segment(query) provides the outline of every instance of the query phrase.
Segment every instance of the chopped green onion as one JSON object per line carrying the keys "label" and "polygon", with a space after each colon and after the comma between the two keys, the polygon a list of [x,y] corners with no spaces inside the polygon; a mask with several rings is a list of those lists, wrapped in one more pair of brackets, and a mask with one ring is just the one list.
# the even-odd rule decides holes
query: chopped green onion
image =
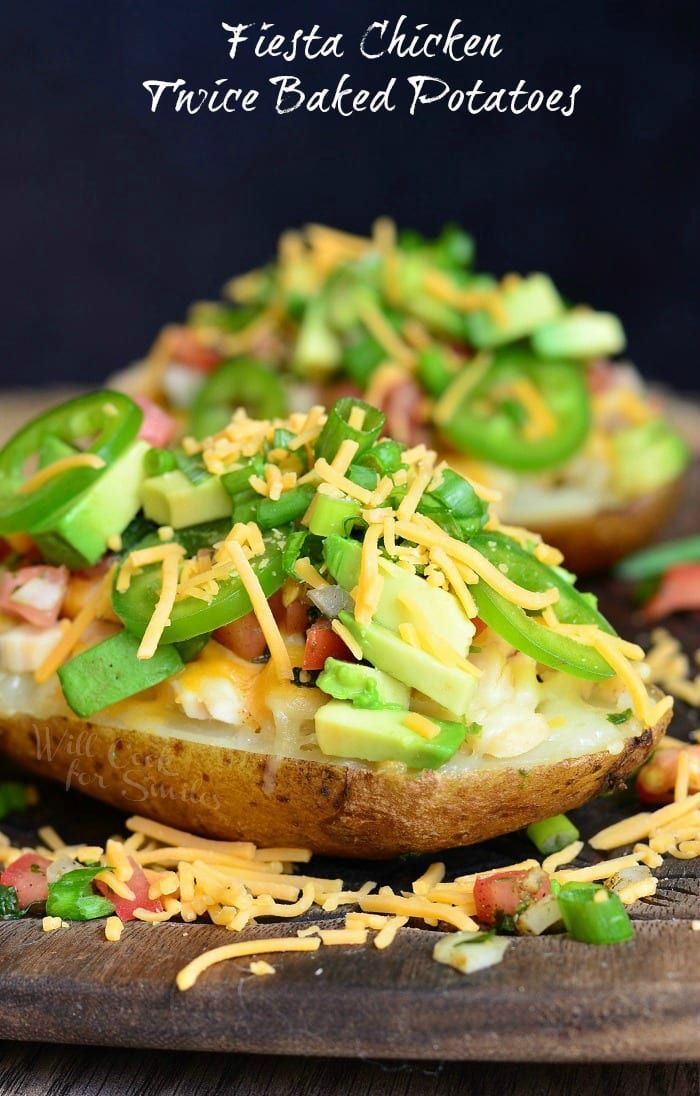
{"label": "chopped green onion", "polygon": [[152,448],[144,455],[144,470],[147,476],[159,476],[173,470],[177,465],[174,455],[169,450],[158,448]]}
{"label": "chopped green onion", "polygon": [[49,916],[56,916],[68,920],[85,921],[108,916],[114,913],[114,904],[106,898],[92,892],[92,882],[95,876],[108,869],[102,865],[77,869],[66,873],[49,886],[49,892],[45,910]]}
{"label": "chopped green onion", "polygon": [[256,519],[258,502],[262,497],[252,490],[247,491],[242,491],[233,496],[232,523],[246,523]]}
{"label": "chopped green onion", "polygon": [[629,556],[618,564],[614,571],[617,576],[626,580],[639,581],[659,576],[670,567],[679,564],[700,561],[700,534],[655,545]]}
{"label": "chopped green onion", "polygon": [[432,397],[438,398],[442,395],[454,378],[455,371],[446,352],[437,346],[429,346],[420,352],[417,362],[417,376],[423,386]]}
{"label": "chopped green onion", "polygon": [[567,882],[559,891],[557,898],[566,930],[572,938],[583,943],[596,944],[609,944],[621,942],[631,939],[634,933],[627,911],[617,895],[598,884],[578,882]]}
{"label": "chopped green onion", "polygon": [[308,508],[314,492],[310,489],[303,487],[296,487],[284,492],[278,500],[273,500],[263,496],[258,503],[257,508],[256,520],[259,527],[264,531],[279,527],[302,517]]}
{"label": "chopped green onion", "polygon": [[487,509],[485,504],[476,494],[471,484],[463,477],[447,467],[441,474],[441,483],[430,491],[431,496],[441,501],[446,508],[451,511],[456,518],[463,519],[471,519],[474,523],[474,532],[478,531],[482,527],[487,516]]}
{"label": "chopped green onion", "polygon": [[[343,441],[350,439],[358,443],[357,457],[370,448],[379,437],[386,421],[385,414],[363,401],[349,397],[342,397],[331,408],[326,422],[316,443],[316,457],[332,462]],[[348,421],[354,408],[358,408],[366,412],[362,428],[358,430],[350,426]]]}
{"label": "chopped green onion", "polygon": [[211,475],[205,466],[203,458],[200,454],[191,455],[187,454],[181,449],[175,449],[172,454],[177,466],[190,481],[192,484],[196,485],[210,479]]}
{"label": "chopped green onion", "polygon": [[295,574],[296,563],[303,553],[305,543],[309,534],[304,530],[294,531],[286,540],[283,548],[282,559],[282,566],[285,573],[288,577],[297,578]]}
{"label": "chopped green onion", "polygon": [[27,790],[25,785],[19,782],[0,782],[0,820],[12,812],[25,810],[27,804]]}
{"label": "chopped green onion", "polygon": [[390,439],[383,439],[375,444],[371,449],[367,450],[357,462],[360,466],[369,468],[381,475],[390,475],[399,470],[402,464],[402,454],[406,447],[400,443]]}
{"label": "chopped green onion", "polygon": [[272,449],[278,448],[287,449],[295,437],[295,434],[291,431],[281,428],[275,428],[273,435]]}
{"label": "chopped green onion", "polygon": [[343,352],[343,366],[349,377],[363,388],[367,386],[372,375],[376,369],[386,358],[386,352],[380,344],[369,334],[364,334],[355,341],[346,346]]}
{"label": "chopped green onion", "polygon": [[559,851],[578,839],[580,835],[578,830],[570,820],[563,813],[529,825],[526,830],[527,835],[537,848],[541,855],[546,856]]}
{"label": "chopped green onion", "polygon": [[227,472],[221,476],[221,482],[227,493],[232,497],[249,490],[249,479],[254,475],[262,477],[264,473],[264,462],[263,457],[259,454],[239,468]]}
{"label": "chopped green onion", "polygon": [[348,536],[354,523],[358,520],[361,507],[357,501],[349,498],[341,499],[326,495],[317,494],[308,522],[310,533],[325,537],[335,534],[342,536]]}
{"label": "chopped green onion", "polygon": [[346,474],[348,479],[352,482],[370,491],[374,490],[377,485],[378,480],[377,473],[371,469],[359,464],[352,464]]}

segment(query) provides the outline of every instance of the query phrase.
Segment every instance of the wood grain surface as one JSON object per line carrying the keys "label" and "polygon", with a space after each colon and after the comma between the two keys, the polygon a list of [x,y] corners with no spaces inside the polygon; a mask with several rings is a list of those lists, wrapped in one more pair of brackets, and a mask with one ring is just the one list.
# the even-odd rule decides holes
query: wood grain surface
{"label": "wood grain surface", "polygon": [[[657,895],[632,908],[637,931],[632,943],[610,948],[585,947],[563,937],[514,940],[502,964],[468,979],[430,960],[435,930],[406,927],[390,950],[336,948],[316,953],[273,957],[276,975],[260,979],[248,973],[249,960],[237,960],[210,971],[187,993],[178,993],[172,979],[180,966],[201,951],[231,939],[211,925],[128,925],[120,944],[107,944],[100,924],[80,924],[46,935],[37,921],[0,924],[0,1038],[19,1042],[0,1045],[0,1093],[138,1092],[335,1093],[514,1092],[526,1094],[575,1093],[700,1093],[697,1068],[700,1007],[700,933],[692,932],[691,921],[700,916],[700,868],[697,862],[666,860]],[[104,838],[119,829],[119,814],[54,785],[46,785],[33,813],[4,827],[14,840],[29,842],[37,825],[52,823],[68,840]],[[530,855],[531,847],[521,833],[444,855],[449,875],[490,868]],[[344,876],[349,886],[371,878],[401,890],[433,857],[379,864],[350,864],[319,858],[314,870]],[[591,584],[615,624],[630,638],[646,640],[624,585],[603,579]],[[584,836],[637,808],[625,795],[595,801],[572,815]],[[667,534],[698,531],[700,472],[696,465],[686,484],[685,502]],[[698,617],[677,616],[668,624],[691,651],[700,646]],[[680,705],[673,732],[680,736],[697,725],[698,714]],[[48,1042],[98,1045],[106,1049],[42,1047]],[[251,935],[290,931],[282,925],[253,929]],[[10,405],[0,398],[0,414],[6,423]],[[12,418],[21,416],[22,404],[12,403]],[[667,1063],[645,1067],[628,1062]]]}

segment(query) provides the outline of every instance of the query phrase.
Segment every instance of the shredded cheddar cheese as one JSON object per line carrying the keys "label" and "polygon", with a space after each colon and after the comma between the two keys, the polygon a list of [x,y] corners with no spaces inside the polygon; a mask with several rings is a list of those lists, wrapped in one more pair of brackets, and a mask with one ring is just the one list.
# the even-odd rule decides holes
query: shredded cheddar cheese
{"label": "shredded cheddar cheese", "polygon": [[118,916],[111,916],[106,919],[105,926],[105,938],[111,942],[118,942],[121,938],[123,930],[123,923]]}
{"label": "shredded cheddar cheese", "polygon": [[402,721],[403,726],[424,738],[428,740],[432,740],[439,735],[440,729],[434,721],[416,712],[409,712]]}
{"label": "shredded cheddar cheese", "polygon": [[290,656],[259,581],[240,545],[235,542],[231,544],[231,552],[241,580],[251,601],[254,611],[264,635],[279,678],[289,680],[293,677]]}
{"label": "shredded cheddar cheese", "polygon": [[145,631],[137,653],[137,659],[148,659],[153,657],[165,629],[170,624],[170,616],[176,600],[180,562],[185,550],[178,544],[164,544],[162,552],[162,576],[160,593],[150,620]]}
{"label": "shredded cheddar cheese", "polygon": [[300,939],[296,937],[272,937],[225,945],[205,953],[194,960],[179,972],[176,979],[177,989],[184,990],[191,988],[203,972],[218,963],[233,958],[262,954],[290,952],[307,952],[317,950],[321,943],[321,939],[311,938]]}

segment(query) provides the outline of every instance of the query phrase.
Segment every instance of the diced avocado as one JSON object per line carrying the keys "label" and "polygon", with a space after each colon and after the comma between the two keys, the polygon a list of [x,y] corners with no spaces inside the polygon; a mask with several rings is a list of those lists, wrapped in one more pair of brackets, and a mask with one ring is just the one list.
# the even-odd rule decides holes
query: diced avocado
{"label": "diced avocado", "polygon": [[500,320],[488,311],[482,310],[470,313],[465,318],[467,334],[473,345],[479,349],[489,349],[509,343],[529,334],[542,325],[558,318],[564,312],[564,305],[551,279],[546,274],[536,273],[520,279],[509,287],[498,290],[498,298],[503,307],[504,317]]}
{"label": "diced avocado", "polygon": [[363,656],[376,667],[441,704],[449,711],[461,716],[466,713],[475,688],[476,679],[464,671],[454,667],[446,666],[433,656],[404,642],[396,633],[381,625],[373,622],[368,625],[359,625],[352,614],[343,611],[339,618],[361,647]]}
{"label": "diced avocado", "polygon": [[380,670],[362,664],[345,662],[334,658],[328,658],[316,682],[318,687],[336,699],[351,701],[357,708],[378,709],[388,707],[409,708],[410,690],[407,686]]}
{"label": "diced avocado", "polygon": [[414,769],[437,769],[455,754],[465,737],[465,728],[461,723],[432,720],[440,729],[436,737],[429,739],[406,727],[403,722],[410,713],[406,710],[386,710],[370,711],[357,708],[344,701],[334,700],[318,709],[315,716],[316,735],[321,750],[325,755],[378,762],[388,760],[401,762]]}
{"label": "diced avocado", "polygon": [[626,341],[624,330],[618,318],[613,314],[584,309],[574,309],[562,317],[538,327],[530,338],[535,353],[541,357],[557,359],[564,357],[587,360],[621,353],[625,349]]}
{"label": "diced avocado", "polygon": [[76,656],[59,668],[58,674],[66,701],[74,712],[82,718],[87,718],[103,708],[134,695],[163,681],[182,668],[184,662],[173,645],[164,645],[158,648],[151,659],[137,659],[139,639],[124,630]]}
{"label": "diced avocado", "polygon": [[310,379],[323,378],[332,373],[340,366],[342,359],[342,348],[341,343],[329,324],[325,312],[325,302],[319,299],[311,302],[307,307],[303,317],[294,348],[292,367],[297,374]]}
{"label": "diced avocado", "polygon": [[[400,624],[412,621],[411,612],[401,600],[403,596],[414,603],[428,621],[433,632],[463,656],[467,653],[475,631],[474,626],[455,597],[447,591],[431,586],[422,578],[404,570],[389,560],[381,557],[378,570],[384,581],[374,620],[385,627],[397,632]],[[323,542],[324,557],[330,573],[341,587],[351,594],[359,581],[362,550],[359,542],[337,536],[330,536]]]}
{"label": "diced avocado", "polygon": [[144,457],[150,446],[145,440],[136,440],[115,463],[104,472],[93,485],[81,494],[77,501],[64,510],[58,519],[53,519],[50,527],[36,534],[34,538],[45,560],[56,565],[64,564],[74,570],[95,564],[107,552],[109,539],[122,533],[141,508],[140,488],[144,478],[143,465]]}
{"label": "diced avocado", "polygon": [[634,496],[651,491],[678,476],[688,462],[688,453],[684,440],[662,419],[652,419],[647,422],[631,426],[617,431],[612,438],[615,456],[614,483],[619,492],[626,496]]}
{"label": "diced avocado", "polygon": [[217,520],[231,515],[231,498],[217,477],[212,476],[195,486],[179,468],[163,475],[149,478],[144,481],[141,490],[141,498],[145,516],[161,525],[169,525],[175,529]]}

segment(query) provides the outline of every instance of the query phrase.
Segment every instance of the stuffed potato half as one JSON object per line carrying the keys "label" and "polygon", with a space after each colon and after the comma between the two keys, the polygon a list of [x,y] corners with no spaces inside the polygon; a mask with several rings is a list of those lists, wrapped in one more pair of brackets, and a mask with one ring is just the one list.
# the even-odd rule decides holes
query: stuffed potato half
{"label": "stuffed potato half", "polygon": [[382,218],[366,239],[316,225],[281,236],[276,262],[227,283],[224,303],[192,305],[186,324],[165,327],[144,363],[121,378],[127,390],[139,392],[187,415],[190,429],[201,436],[221,427],[235,404],[244,404],[252,414],[273,415],[352,392],[386,412],[391,435],[411,446],[423,441],[441,451],[451,464],[500,490],[499,512],[503,520],[533,528],[560,548],[578,574],[603,568],[649,539],[671,511],[688,454],[657,397],[648,391],[636,370],[618,357],[625,349],[625,334],[617,316],[566,302],[547,274],[496,277],[475,269],[473,237],[452,225],[431,241],[411,232],[396,233],[392,222]]}
{"label": "stuffed potato half", "polygon": [[469,844],[570,808],[619,782],[645,759],[668,722],[671,704],[643,684],[642,650],[616,636],[589,595],[579,593],[557,552],[525,529],[502,527],[480,487],[452,470],[423,444],[409,448],[383,436],[384,415],[355,399],[281,419],[253,420],[240,410],[222,431],[204,440],[153,446],[153,423],[125,396],[103,391],[71,402],[30,424],[0,454],[5,503],[0,528],[6,547],[0,591],[0,721],[2,749],[28,767],[119,806],[214,837],[250,839],[260,844],[300,843],[320,852],[375,858]]}

